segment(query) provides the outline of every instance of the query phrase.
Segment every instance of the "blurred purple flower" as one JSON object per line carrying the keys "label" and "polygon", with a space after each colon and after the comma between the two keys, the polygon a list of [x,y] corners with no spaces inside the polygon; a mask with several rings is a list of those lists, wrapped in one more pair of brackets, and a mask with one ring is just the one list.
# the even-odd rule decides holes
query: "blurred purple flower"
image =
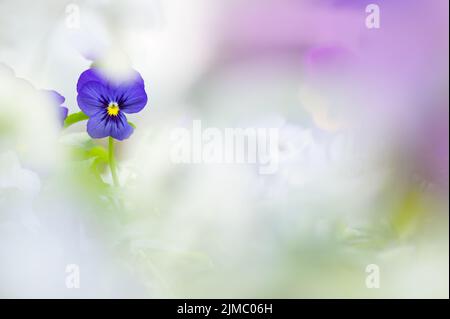
{"label": "blurred purple flower", "polygon": [[83,72],[80,76],[77,85],[77,90],[78,94],[77,99],[80,108],[89,118],[87,125],[87,132],[93,138],[103,138],[109,136],[118,140],[122,140],[127,138],[132,134],[133,128],[128,122],[125,113],[136,113],[142,110],[147,103],[147,96],[145,91],[144,82],[139,72],[133,71],[131,79],[128,81],[116,82],[109,79],[97,68],[93,67]]}
{"label": "blurred purple flower", "polygon": [[[361,34],[365,31],[364,20],[360,18],[364,16],[364,11],[360,12],[355,10],[335,10],[333,2],[326,1],[271,0],[264,1],[251,0],[244,2],[238,2],[225,12],[223,22],[219,27],[221,34],[218,51],[221,55],[221,61],[230,62],[267,58],[278,60],[292,64],[301,63],[301,57],[309,48],[325,46],[355,47],[360,43]],[[233,21],[232,25],[228,21]]]}
{"label": "blurred purple flower", "polygon": [[422,121],[418,130],[418,134],[412,142],[415,150],[414,158],[417,162],[419,173],[423,178],[448,195],[449,179],[449,117],[448,110],[445,106],[441,108],[433,107]]}
{"label": "blurred purple flower", "polygon": [[58,118],[60,122],[61,126],[64,125],[64,122],[67,117],[68,113],[68,108],[62,105],[65,101],[65,99],[62,95],[57,92],[53,90],[43,90],[50,98],[53,103],[58,107]]}

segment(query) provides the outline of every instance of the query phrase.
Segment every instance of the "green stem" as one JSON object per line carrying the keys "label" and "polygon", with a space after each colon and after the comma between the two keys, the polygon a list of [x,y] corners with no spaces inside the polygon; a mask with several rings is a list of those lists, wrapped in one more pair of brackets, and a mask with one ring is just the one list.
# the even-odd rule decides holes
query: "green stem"
{"label": "green stem", "polygon": [[86,115],[82,112],[77,112],[79,113],[73,113],[71,114],[65,119],[64,124],[64,128],[67,128],[74,124],[88,119],[88,116]]}
{"label": "green stem", "polygon": [[114,186],[119,187],[119,182],[117,174],[117,170],[115,158],[114,153],[114,139],[111,137],[109,137],[109,163],[113,181],[114,185]]}

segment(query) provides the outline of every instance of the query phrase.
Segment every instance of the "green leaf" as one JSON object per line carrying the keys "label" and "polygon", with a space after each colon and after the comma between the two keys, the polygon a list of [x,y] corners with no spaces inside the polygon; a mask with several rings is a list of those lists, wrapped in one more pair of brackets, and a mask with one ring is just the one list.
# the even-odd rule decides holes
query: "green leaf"
{"label": "green leaf", "polygon": [[86,120],[89,118],[87,115],[82,112],[76,112],[78,113],[73,113],[71,114],[65,119],[64,124],[64,128],[66,128],[78,122]]}
{"label": "green leaf", "polygon": [[423,211],[421,195],[418,191],[412,190],[405,195],[403,199],[398,202],[395,206],[392,213],[391,221],[393,229],[395,230],[400,238],[407,238],[414,234],[419,228],[423,223],[423,218],[422,213]]}
{"label": "green leaf", "polygon": [[135,129],[136,129],[136,125],[133,123],[129,121],[128,120],[128,124],[134,128]]}
{"label": "green leaf", "polygon": [[96,157],[100,160],[105,163],[109,163],[108,151],[103,147],[101,146],[95,146],[88,151],[87,155],[90,157]]}

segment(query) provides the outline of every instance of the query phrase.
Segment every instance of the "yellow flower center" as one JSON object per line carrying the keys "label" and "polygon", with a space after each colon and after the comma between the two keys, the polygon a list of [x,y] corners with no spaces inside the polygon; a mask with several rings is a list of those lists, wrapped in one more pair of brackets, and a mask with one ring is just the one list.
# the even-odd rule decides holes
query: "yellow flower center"
{"label": "yellow flower center", "polygon": [[109,116],[117,116],[120,110],[118,104],[115,102],[110,102],[107,108],[107,112]]}

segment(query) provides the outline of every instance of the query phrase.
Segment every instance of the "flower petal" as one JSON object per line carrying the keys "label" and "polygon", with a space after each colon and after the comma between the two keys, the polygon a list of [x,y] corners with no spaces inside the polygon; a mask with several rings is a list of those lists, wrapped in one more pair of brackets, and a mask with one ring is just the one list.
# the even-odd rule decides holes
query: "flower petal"
{"label": "flower petal", "polygon": [[64,103],[65,99],[62,95],[57,92],[53,90],[41,90],[46,94],[47,94],[54,103],[59,106],[60,105],[63,103]]}
{"label": "flower petal", "polygon": [[59,109],[59,118],[61,122],[62,126],[64,124],[64,120],[67,118],[68,112],[68,108],[63,106],[62,105]]}
{"label": "flower petal", "polygon": [[139,72],[135,71],[136,70],[131,70],[127,77],[118,83],[115,84],[118,86],[139,87],[144,88],[144,81],[142,77]]}
{"label": "flower petal", "polygon": [[80,90],[77,97],[77,101],[80,108],[85,114],[89,116],[93,116],[105,110],[109,102],[111,96],[110,91],[106,86],[98,82],[92,81],[84,84]]}
{"label": "flower petal", "polygon": [[108,116],[105,111],[103,114],[98,114],[92,117],[88,120],[87,127],[88,134],[93,138],[102,138],[110,136],[118,140],[122,140],[128,138],[133,132],[133,128],[128,123],[125,115],[121,112],[116,116]]}
{"label": "flower petal", "polygon": [[141,75],[135,70],[131,70],[129,76],[121,81],[114,81],[110,79],[97,67],[92,67],[81,74],[78,80],[77,85],[77,91],[79,92],[83,86],[87,83],[92,81],[96,82],[100,82],[106,86],[119,86],[123,85],[134,86],[134,85],[144,87],[144,81]]}
{"label": "flower petal", "polygon": [[99,82],[105,84],[105,79],[97,68],[90,68],[82,73],[79,78],[77,84],[77,92],[80,92],[81,89],[86,83],[94,81],[95,82]]}
{"label": "flower petal", "polygon": [[126,113],[136,113],[140,111],[144,108],[147,103],[147,95],[143,86],[140,85],[140,83],[135,83],[134,85],[128,86],[122,85],[115,90],[115,96],[121,110]]}

